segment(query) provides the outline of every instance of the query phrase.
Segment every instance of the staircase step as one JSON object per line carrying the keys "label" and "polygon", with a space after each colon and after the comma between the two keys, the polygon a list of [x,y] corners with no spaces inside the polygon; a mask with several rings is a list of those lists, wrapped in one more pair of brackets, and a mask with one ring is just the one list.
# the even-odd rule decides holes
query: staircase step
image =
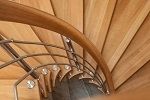
{"label": "staircase step", "polygon": [[92,84],[99,86],[98,82],[97,82],[93,80],[88,80],[90,81],[87,83]]}
{"label": "staircase step", "polygon": [[[24,71],[25,70],[21,68],[21,67],[13,65],[8,65],[7,67],[0,69],[0,79],[9,79],[7,80],[12,79],[16,79],[20,78],[25,74],[27,73]],[[0,65],[4,64],[5,62],[0,61]],[[31,79],[32,79],[31,75],[30,77],[27,77]]]}
{"label": "staircase step", "polygon": [[53,66],[51,67],[50,68],[51,74],[52,86],[55,87],[56,80],[60,71],[60,68],[57,66]]}
{"label": "staircase step", "polygon": [[48,92],[52,92],[52,84],[51,73],[48,69],[48,71],[47,75],[44,76],[45,80],[46,80],[46,84]]}
{"label": "staircase step", "polygon": [[62,81],[63,79],[72,69],[71,67],[67,65],[64,65],[60,67],[61,71],[59,75],[60,75],[59,81]]}
{"label": "staircase step", "polygon": [[78,78],[81,79],[92,79],[92,77],[86,73],[84,73]]}
{"label": "staircase step", "polygon": [[71,72],[69,74],[68,78],[70,79],[75,76],[83,73],[84,72],[80,70],[80,71],[76,68],[73,67]]}
{"label": "staircase step", "polygon": [[40,90],[41,90],[43,95],[45,98],[49,96],[48,95],[46,84],[46,81],[43,74],[42,73],[39,77],[39,83],[41,87]]}
{"label": "staircase step", "polygon": [[[39,88],[37,80],[34,80],[35,84],[35,85],[32,89],[28,89],[27,84],[27,80],[25,80],[21,82],[17,87],[19,100],[41,100]],[[15,80],[0,80],[0,99],[3,100],[14,100],[14,96],[13,87],[14,83],[18,80],[13,79]]]}

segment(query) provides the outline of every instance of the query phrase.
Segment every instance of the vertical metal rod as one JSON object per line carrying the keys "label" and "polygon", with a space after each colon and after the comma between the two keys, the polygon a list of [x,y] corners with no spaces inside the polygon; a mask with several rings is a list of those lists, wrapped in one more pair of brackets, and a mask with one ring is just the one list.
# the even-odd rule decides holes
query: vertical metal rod
{"label": "vertical metal rod", "polygon": [[[68,38],[66,38],[66,43],[70,51],[71,50],[73,52],[75,52],[75,50],[70,39]],[[78,69],[80,69],[80,64],[78,63],[78,59],[76,55],[73,53],[71,53],[72,56],[75,61],[74,62]]]}
{"label": "vertical metal rod", "polygon": [[13,89],[14,89],[14,94],[15,100],[19,100],[18,94],[17,85],[22,82],[25,78],[32,74],[36,68],[33,68],[35,69],[31,69],[28,73],[27,71],[27,74],[26,74],[21,78],[15,82]]}
{"label": "vertical metal rod", "polygon": [[97,65],[94,73],[94,77],[95,77],[99,66]]}
{"label": "vertical metal rod", "polygon": [[[67,45],[65,41],[64,36],[61,35],[61,36],[64,46],[65,49],[68,49]],[[69,56],[70,58],[69,52],[65,50],[68,58]],[[70,64],[72,64],[71,60],[69,59],[68,59]]]}
{"label": "vertical metal rod", "polygon": [[19,100],[18,97],[18,91],[16,85],[14,88],[14,98],[15,100]]}

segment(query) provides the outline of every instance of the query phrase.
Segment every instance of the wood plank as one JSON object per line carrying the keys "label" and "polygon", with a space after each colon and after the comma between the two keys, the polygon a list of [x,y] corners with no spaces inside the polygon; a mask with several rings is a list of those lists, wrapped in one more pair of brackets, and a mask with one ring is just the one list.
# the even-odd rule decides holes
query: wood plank
{"label": "wood plank", "polygon": [[47,89],[46,82],[45,78],[43,74],[40,74],[39,76],[39,80],[38,81],[41,88],[40,89],[42,92],[43,97],[46,98],[48,97],[48,93]]}
{"label": "wood plank", "polygon": [[[53,7],[55,13],[57,17],[62,19],[66,21],[67,22],[72,25],[80,31],[83,32],[83,0],[74,0],[76,1],[72,0],[60,0],[62,1],[58,0],[51,0]],[[79,51],[82,52],[82,51],[83,50]]]}
{"label": "wood plank", "polygon": [[149,28],[150,24],[150,14],[146,19],[141,27],[131,42],[129,46],[116,66],[113,72],[112,73],[113,78],[115,87],[116,88],[122,84],[138,70],[148,61],[150,60],[150,51],[149,53],[150,47],[150,32]]}
{"label": "wood plank", "polygon": [[107,32],[110,22],[113,12],[116,2],[116,0],[84,0],[84,34],[96,45],[100,52],[101,52],[103,46],[103,42],[104,43]]}
{"label": "wood plank", "polygon": [[[64,47],[61,36],[55,32],[51,31],[41,28],[33,26],[31,26],[31,27],[36,34],[37,36],[42,42],[52,44],[59,46]],[[17,0],[15,1],[25,5],[41,10],[51,14],[54,15],[54,14],[50,0],[43,0],[45,1],[41,0]],[[58,54],[65,55],[66,57],[66,52],[63,50],[58,49],[56,48],[46,47],[48,51],[48,52]],[[55,61],[55,62],[60,63],[65,63],[69,64],[69,63],[68,59],[66,59],[59,57],[53,57]],[[63,77],[72,69],[68,70],[64,70],[64,66],[62,65],[60,65],[61,71],[61,73],[60,73],[63,79]]]}
{"label": "wood plank", "polygon": [[[96,62],[97,62],[105,76],[111,93],[115,92],[114,91],[114,89],[111,74],[106,63],[105,62],[101,54],[96,47],[96,46],[93,45],[89,39],[88,39],[79,31],[75,28],[73,27],[69,24],[64,21],[59,19],[55,17],[50,14],[45,13],[39,10],[35,9],[22,5],[19,4],[6,1],[0,0],[0,20],[6,21],[10,21],[15,22],[24,23],[37,26],[50,30],[52,30],[71,39],[77,43],[89,52]],[[11,9],[14,8],[16,9]],[[10,16],[12,17],[9,17]]]}
{"label": "wood plank", "polygon": [[[108,30],[111,19],[116,2],[116,0],[84,0],[84,33],[92,42],[99,50],[101,53],[103,45],[107,34],[107,30]],[[96,63],[90,55],[86,52],[85,53],[85,59],[90,62],[89,63],[93,64],[93,65],[96,70],[97,65]],[[97,70],[98,73],[101,73],[100,70]],[[87,64],[85,65],[89,67]],[[91,71],[95,72],[94,70]]]}
{"label": "wood plank", "polygon": [[[8,39],[22,40],[27,41],[40,42],[40,41],[29,25],[26,25],[18,23],[7,22],[1,21],[0,24],[0,28],[1,26],[0,30],[2,31],[2,35]],[[28,54],[41,53],[47,53],[47,51],[43,46],[31,45],[26,45],[16,44],[17,46],[23,50]],[[53,57],[47,56],[43,56],[39,57],[33,57],[41,63],[43,64],[51,62],[54,62],[52,58]]]}
{"label": "wood plank", "polygon": [[[20,78],[25,74],[27,73],[20,67],[14,65],[10,65],[2,69],[0,69],[0,80],[3,79],[16,79]],[[0,65],[6,63],[4,62],[0,61]],[[30,79],[32,78],[30,77],[29,77]]]}
{"label": "wood plank", "polygon": [[103,51],[103,55],[107,64],[108,65],[110,70],[112,70],[116,64],[127,47],[135,35],[140,26],[143,22],[145,18],[148,14],[150,10],[150,1],[148,0],[119,0],[117,3],[114,15],[112,19],[112,20],[108,33],[106,41],[104,47]]}
{"label": "wood plank", "polygon": [[[42,64],[38,61],[36,61],[38,60],[33,58],[35,57],[31,57],[24,59],[31,67],[36,68],[34,67],[38,66]],[[13,44],[9,44],[21,55],[19,56],[24,56],[29,54],[23,51],[25,50],[23,50],[17,46]]]}
{"label": "wood plank", "polygon": [[[62,19],[72,25],[76,28],[81,32],[83,32],[83,0],[60,0],[62,1],[58,0],[51,0],[55,14],[58,18]],[[83,51],[82,47],[77,44],[76,43],[72,41],[73,42],[73,46],[75,50],[76,53],[83,57]],[[75,75],[79,74],[73,67],[72,71],[73,69],[74,74],[71,75]],[[84,61],[82,60],[77,57],[81,63],[82,62]],[[65,38],[63,38],[64,40],[65,42]],[[76,72],[78,73],[76,73],[74,72]],[[72,77],[74,76],[70,76]]]}
{"label": "wood plank", "polygon": [[83,74],[79,76],[79,78],[80,80],[85,79],[92,79],[92,78],[89,74],[85,73],[83,73]]}
{"label": "wood plank", "polygon": [[51,74],[52,74],[50,70],[49,69],[47,75],[44,75],[45,81],[46,81],[46,85],[48,92],[52,92],[53,87],[52,89],[52,83]]}
{"label": "wood plank", "polygon": [[93,84],[100,87],[99,83],[94,80],[89,80],[89,84]]}
{"label": "wood plank", "polygon": [[117,89],[117,92],[121,93],[127,91],[131,91],[135,89],[142,88],[149,86],[150,86],[149,82],[150,84],[150,73],[149,75],[150,71],[150,61],[147,63],[140,69],[130,78],[122,85]]}
{"label": "wood plank", "polygon": [[80,74],[84,73],[80,70],[80,72],[77,68],[73,67],[72,69],[73,69],[69,74],[68,78],[70,79],[74,77],[79,74]]}
{"label": "wood plank", "polygon": [[12,59],[0,45],[0,61],[3,61],[4,62],[12,60]]}
{"label": "wood plank", "polygon": [[51,76],[52,82],[52,86],[55,87],[56,81],[57,78],[60,71],[60,68],[58,66],[56,71],[55,69],[54,71],[53,67],[51,67],[49,68],[52,73]]}
{"label": "wood plank", "polygon": [[[35,87],[32,89],[28,89],[26,84],[27,80],[25,80],[19,84],[18,87],[18,91],[19,95],[18,93],[19,100],[41,100],[40,98],[40,94],[38,84],[36,80],[34,80],[35,82]],[[0,80],[0,98],[3,100],[13,100],[14,98],[13,86],[14,84],[17,80]]]}
{"label": "wood plank", "polygon": [[[35,66],[39,66],[40,64],[37,60],[31,57],[24,59],[29,65],[34,68]],[[20,54],[20,56],[24,56],[28,54],[23,50],[14,44],[12,43],[10,43],[11,48],[12,47],[17,53]],[[3,51],[1,50],[2,53],[4,54],[1,54],[1,58],[2,58],[1,61],[7,62],[11,60],[13,60],[12,57],[9,57],[9,60],[6,59],[6,58],[8,58],[8,56],[9,54],[7,54],[5,53],[6,51],[3,50]],[[14,63],[15,65],[20,66],[18,63]],[[2,36],[4,39],[6,39],[6,37]],[[4,59],[5,59],[5,60]]]}

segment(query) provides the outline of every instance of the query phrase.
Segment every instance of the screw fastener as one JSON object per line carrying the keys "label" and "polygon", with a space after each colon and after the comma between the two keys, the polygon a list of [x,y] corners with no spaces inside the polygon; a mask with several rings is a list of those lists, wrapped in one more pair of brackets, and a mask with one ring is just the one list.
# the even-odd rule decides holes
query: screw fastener
{"label": "screw fastener", "polygon": [[72,74],[73,73],[69,73],[70,77]]}
{"label": "screw fastener", "polygon": [[57,65],[53,65],[53,68],[51,68],[55,71],[57,71],[58,70],[58,66]]}
{"label": "screw fastener", "polygon": [[93,73],[92,72],[88,73],[93,76]]}
{"label": "screw fastener", "polygon": [[65,65],[65,69],[67,69],[67,70],[71,68],[69,67],[71,66]]}
{"label": "screw fastener", "polygon": [[35,84],[36,83],[32,80],[28,80],[27,82],[27,86],[29,90],[30,89],[34,88]]}
{"label": "screw fastener", "polygon": [[65,41],[69,43],[70,41],[70,39],[66,38],[65,37]]}
{"label": "screw fastener", "polygon": [[48,69],[44,68],[42,70],[42,74],[45,75],[49,74],[48,73]]}

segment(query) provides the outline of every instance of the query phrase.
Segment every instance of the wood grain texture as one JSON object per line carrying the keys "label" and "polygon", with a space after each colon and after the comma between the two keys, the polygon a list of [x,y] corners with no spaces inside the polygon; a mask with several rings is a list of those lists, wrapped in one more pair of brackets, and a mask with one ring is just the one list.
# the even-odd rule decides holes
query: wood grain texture
{"label": "wood grain texture", "polygon": [[[28,89],[26,84],[27,80],[25,80],[19,84],[18,87],[18,94],[19,100],[41,100],[40,98],[40,94],[38,84],[36,80],[34,80],[35,82],[35,87],[32,89]],[[13,86],[14,84],[17,80],[0,80],[0,98],[3,100],[13,100],[14,98]]]}
{"label": "wood grain texture", "polygon": [[[13,60],[11,56],[10,58],[10,55],[5,53],[7,52],[3,49],[1,48],[3,47],[0,47],[1,49],[0,48],[1,52],[0,50],[1,54],[0,57],[2,58],[1,61],[6,62],[11,61],[9,60]],[[30,66],[34,68],[35,66],[39,66],[40,64],[37,60],[31,57],[29,58],[24,59]],[[10,45],[14,50],[15,48],[15,51],[19,54],[21,55],[19,56],[24,56],[28,54],[23,50],[14,44],[12,43],[10,43]],[[7,39],[7,38],[3,36],[2,36],[6,41]],[[15,65],[19,66],[21,66],[16,63],[14,63]],[[3,34],[4,34],[4,33],[3,32]]]}
{"label": "wood grain texture", "polygon": [[41,88],[40,92],[41,90],[42,92],[43,97],[47,98],[48,97],[48,93],[47,89],[46,82],[45,78],[43,74],[40,74],[39,77],[39,82],[38,80],[39,84],[40,88],[41,86],[40,90]]}
{"label": "wood grain texture", "polygon": [[80,72],[77,68],[73,67],[73,69],[69,74],[68,78],[70,79],[74,77],[79,74],[82,74],[84,72],[80,70]]}
{"label": "wood grain texture", "polygon": [[107,32],[110,22],[113,12],[116,2],[116,0],[84,0],[84,33],[93,43],[94,44],[96,45],[100,52],[101,52],[103,46],[103,42],[104,43]]}
{"label": "wood grain texture", "polygon": [[150,61],[147,63],[133,75],[122,85],[117,89],[117,92],[121,93],[127,91],[131,91],[135,89],[142,88],[150,86],[149,82],[150,84],[150,73],[149,75],[150,71]]}
{"label": "wood grain texture", "polygon": [[[5,22],[1,21],[0,24],[0,28],[1,26],[0,30],[2,31],[2,35],[8,39],[12,39],[19,40],[27,41],[40,42],[40,41],[29,25],[20,24],[20,23]],[[43,53],[47,53],[47,50],[44,48],[46,47],[34,45],[30,45],[30,48],[29,45],[25,45],[17,44],[16,45],[23,50],[28,54]],[[39,61],[39,62],[43,64],[46,63],[50,62],[54,62],[52,58],[47,56],[43,57],[44,56],[40,57],[35,57],[35,59]]]}
{"label": "wood grain texture", "polygon": [[114,88],[112,80],[111,74],[107,66],[107,65],[102,57],[101,53],[98,50],[93,44],[93,43],[88,40],[82,33],[73,27],[69,24],[49,14],[39,11],[39,10],[24,6],[16,3],[0,0],[0,20],[7,21],[9,21],[23,23],[31,25],[39,26],[40,27],[54,31],[71,39],[77,43],[87,51],[94,59],[98,64],[104,74],[106,78],[106,82],[108,83],[108,86],[110,90],[110,92],[114,92]]}
{"label": "wood grain texture", "polygon": [[44,76],[46,83],[47,90],[48,92],[52,92],[52,88],[53,90],[52,86],[52,82],[51,73],[52,75],[51,71],[48,70],[48,74],[46,75],[44,75]]}
{"label": "wood grain texture", "polygon": [[[2,69],[0,69],[0,80],[3,79],[9,79],[7,80],[11,79],[9,80],[13,79],[17,79],[20,78],[25,74],[27,73],[20,67],[14,65],[10,65]],[[0,65],[6,63],[4,62],[0,61]],[[31,77],[30,76],[30,78],[31,78]]]}
{"label": "wood grain texture", "polygon": [[0,61],[3,61],[4,62],[12,60],[12,59],[0,45]]}
{"label": "wood grain texture", "polygon": [[144,22],[133,39],[130,44],[129,46],[116,66],[112,74],[113,76],[114,83],[115,87],[116,88],[122,84],[138,70],[148,61],[150,60],[150,51],[149,53],[150,47],[150,28],[149,30],[150,22],[150,15],[149,15]]}
{"label": "wood grain texture", "polygon": [[[55,14],[58,18],[62,19],[67,22],[73,26],[81,32],[83,32],[83,0],[60,0],[62,1],[58,0],[51,0]],[[82,56],[83,56],[83,50],[79,45],[74,43],[74,45],[73,43],[76,53]]]}
{"label": "wood grain texture", "polygon": [[[41,65],[41,63],[37,61],[37,60],[32,57],[24,59],[30,66],[34,68],[35,67]],[[23,50],[17,46],[13,44],[10,44],[11,47],[16,50],[17,53],[21,55],[19,56],[24,56],[29,54],[27,53]]]}
{"label": "wood grain texture", "polygon": [[[67,22],[72,25],[81,32],[83,32],[83,0],[60,0],[62,1],[58,0],[51,0],[55,14],[58,18],[65,20]],[[82,53],[82,49],[80,52]]]}
{"label": "wood grain texture", "polygon": [[57,80],[58,75],[60,72],[60,68],[58,66],[58,68],[55,72],[52,67],[48,68],[50,69],[51,73],[52,87],[55,87],[56,83],[56,78]]}
{"label": "wood grain texture", "polygon": [[[51,0],[55,14],[58,18],[62,19],[72,25],[81,32],[83,32],[83,0],[60,0],[62,1],[58,0]],[[82,47],[77,44],[76,43],[72,41],[73,45],[74,48],[76,53],[83,57],[83,51]],[[75,70],[77,69],[72,68],[73,71],[71,72],[74,73],[70,76],[73,77],[73,75],[76,75],[82,73]],[[77,57],[80,62],[83,62],[83,60],[82,60]],[[65,41],[65,39],[63,36],[63,40]]]}
{"label": "wood grain texture", "polygon": [[148,0],[118,0],[114,14],[112,20],[108,33],[106,41],[104,46],[103,53],[104,58],[106,62],[109,67],[110,70],[112,70],[120,58],[135,35],[140,26],[143,22],[145,18],[148,14],[150,10],[150,1]]}
{"label": "wood grain texture", "polygon": [[[54,32],[41,28],[33,26],[31,26],[31,27],[36,34],[37,36],[42,42],[52,44],[59,46],[64,47],[61,36],[59,36],[61,35]],[[16,0],[16,2],[32,7],[43,11],[51,14],[54,15],[54,14],[50,0],[43,0],[45,1],[41,0]],[[61,55],[65,55],[66,57],[66,52],[63,50],[61,50],[56,48],[46,47],[46,49],[47,49],[49,53],[59,54]],[[66,59],[59,57],[54,57],[52,56],[55,62],[60,63],[65,63],[69,64],[69,61]],[[72,69],[68,70],[64,70],[64,66],[62,65],[60,65],[61,69],[61,73],[60,73],[63,79],[63,77]]]}
{"label": "wood grain texture", "polygon": [[[92,42],[98,49],[101,53],[103,46],[104,42],[106,37],[108,28],[109,28],[110,22],[113,12],[116,2],[116,0],[84,0],[84,34],[85,34],[87,38],[89,38]],[[92,63],[94,67],[96,70],[97,64],[91,56],[86,52],[85,53],[85,59],[91,63],[91,65]],[[97,70],[98,73],[101,73],[100,70]],[[88,65],[86,64],[86,66],[90,66]]]}

